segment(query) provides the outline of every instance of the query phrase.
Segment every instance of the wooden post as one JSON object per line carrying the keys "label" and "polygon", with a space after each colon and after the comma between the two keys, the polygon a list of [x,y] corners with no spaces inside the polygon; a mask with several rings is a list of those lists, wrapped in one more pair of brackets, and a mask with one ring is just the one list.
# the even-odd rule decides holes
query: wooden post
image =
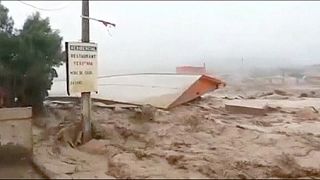
{"label": "wooden post", "polygon": [[[81,95],[82,113],[81,112],[82,118],[83,138],[82,141],[83,143],[87,142],[92,138],[91,135],[91,101],[90,92],[82,92]],[[82,42],[90,42],[89,33],[90,33],[89,28],[89,19],[83,18],[82,19]],[[89,18],[89,0],[82,0],[82,15],[84,16],[88,16]]]}

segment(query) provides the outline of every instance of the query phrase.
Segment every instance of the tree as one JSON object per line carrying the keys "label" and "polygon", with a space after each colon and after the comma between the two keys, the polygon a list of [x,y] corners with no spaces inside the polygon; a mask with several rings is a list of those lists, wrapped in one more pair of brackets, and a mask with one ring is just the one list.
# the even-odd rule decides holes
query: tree
{"label": "tree", "polygon": [[27,18],[21,30],[13,31],[13,22],[12,18],[8,16],[8,10],[0,4],[0,82],[0,86],[5,87],[10,92],[8,106],[13,105],[15,97],[18,97],[18,106],[32,106],[34,114],[36,115],[43,112],[43,99],[48,95],[48,91],[51,87],[53,78],[57,77],[57,73],[54,68],[60,66],[64,59],[61,47],[62,38],[59,34],[59,32],[51,29],[49,18],[42,19],[38,12],[37,12]]}
{"label": "tree", "polygon": [[62,37],[59,36],[59,32],[51,29],[49,20],[48,18],[42,19],[38,12],[27,18],[19,35],[19,47],[17,61],[18,62],[17,66],[18,70],[21,75],[22,91],[20,96],[21,100],[24,105],[32,105],[35,113],[42,112],[43,102],[44,98],[48,95],[47,90],[50,90],[53,78],[58,76],[54,68],[62,65],[62,54],[61,47]]}
{"label": "tree", "polygon": [[[17,39],[14,33],[13,32],[13,28],[14,22],[12,18],[8,16],[8,14],[9,10],[1,4],[0,5],[0,58],[0,85],[1,89],[4,89],[9,92],[13,89],[14,84],[13,79],[14,73],[14,59],[16,56],[17,49],[18,45],[17,43]],[[8,106],[12,105],[12,99],[13,93],[7,93],[9,97],[7,102],[4,103]]]}
{"label": "tree", "polygon": [[0,32],[5,32],[12,35],[14,22],[11,16],[10,18],[8,15],[9,10],[1,4],[0,5]]}

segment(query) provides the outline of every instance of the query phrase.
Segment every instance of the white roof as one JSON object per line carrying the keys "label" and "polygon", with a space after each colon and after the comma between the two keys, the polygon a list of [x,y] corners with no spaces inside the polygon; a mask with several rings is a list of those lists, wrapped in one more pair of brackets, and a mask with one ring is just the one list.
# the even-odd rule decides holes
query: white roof
{"label": "white roof", "polygon": [[[167,108],[179,97],[193,84],[203,76],[201,75],[190,75],[168,74],[133,74],[129,75],[124,75],[108,76],[98,79],[98,94],[92,92],[92,97],[107,100],[125,103],[136,104],[150,104],[156,107],[163,108]],[[49,96],[54,97],[68,96],[66,89],[66,81],[54,81],[51,89],[49,92]],[[80,97],[80,92],[79,94],[70,95]]]}

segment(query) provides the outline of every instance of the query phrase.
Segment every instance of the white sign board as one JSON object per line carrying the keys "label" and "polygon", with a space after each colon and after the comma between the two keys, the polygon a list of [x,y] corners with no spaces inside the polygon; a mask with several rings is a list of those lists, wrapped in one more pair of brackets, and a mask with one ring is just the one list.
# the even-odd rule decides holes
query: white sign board
{"label": "white sign board", "polygon": [[72,94],[82,92],[97,92],[97,44],[95,43],[70,42],[66,42],[67,68],[67,91],[69,95]]}

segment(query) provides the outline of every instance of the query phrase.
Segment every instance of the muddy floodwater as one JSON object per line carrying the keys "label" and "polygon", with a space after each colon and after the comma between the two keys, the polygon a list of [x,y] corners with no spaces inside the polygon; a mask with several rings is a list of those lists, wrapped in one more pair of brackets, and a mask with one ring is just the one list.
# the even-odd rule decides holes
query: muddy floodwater
{"label": "muddy floodwater", "polygon": [[19,178],[34,179],[38,179],[45,178],[35,167],[32,163],[30,153],[26,153],[24,149],[20,147],[9,146],[5,145],[7,146],[1,146],[0,151],[0,178],[6,179],[9,178]]}
{"label": "muddy floodwater", "polygon": [[3,179],[10,178],[14,178],[41,179],[45,177],[43,175],[39,173],[39,171],[35,169],[35,168],[30,161],[29,163],[27,160],[21,160],[16,162],[12,164],[5,164],[5,165],[1,163],[0,168],[0,178],[5,178]]}

